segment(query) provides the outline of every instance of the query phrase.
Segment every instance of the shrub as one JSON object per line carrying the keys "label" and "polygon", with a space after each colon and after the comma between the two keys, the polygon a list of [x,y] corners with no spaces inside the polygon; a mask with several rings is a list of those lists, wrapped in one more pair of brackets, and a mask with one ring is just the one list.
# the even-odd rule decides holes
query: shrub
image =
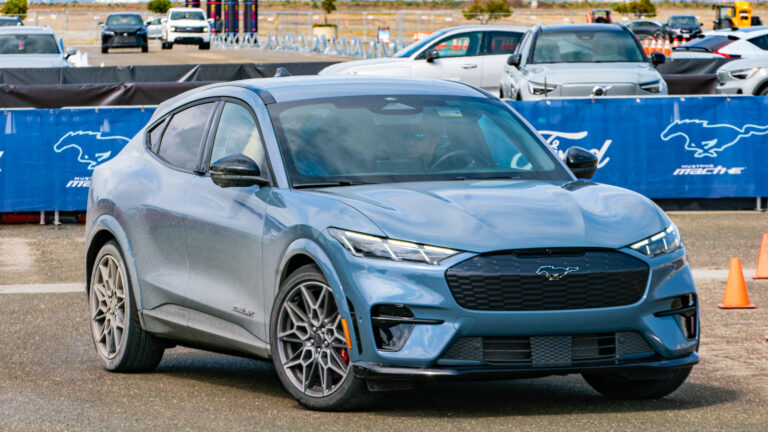
{"label": "shrub", "polygon": [[150,0],[147,4],[147,9],[152,12],[159,14],[165,14],[172,7],[171,0]]}
{"label": "shrub", "polygon": [[462,11],[465,19],[469,20],[478,19],[482,24],[486,24],[492,21],[511,16],[512,12],[506,0],[487,0],[483,3],[479,0],[474,0],[470,7]]}
{"label": "shrub", "polygon": [[0,11],[3,15],[13,15],[18,16],[20,19],[25,20],[28,8],[27,0],[7,0]]}

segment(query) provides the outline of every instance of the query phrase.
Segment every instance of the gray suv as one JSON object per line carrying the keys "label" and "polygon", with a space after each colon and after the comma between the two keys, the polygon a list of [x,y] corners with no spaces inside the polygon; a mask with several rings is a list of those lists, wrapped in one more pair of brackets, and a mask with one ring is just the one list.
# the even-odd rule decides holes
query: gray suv
{"label": "gray suv", "polygon": [[622,25],[590,24],[570,24],[568,25],[534,26],[524,37],[516,52],[509,57],[500,84],[500,97],[522,100],[533,100],[549,97],[580,97],[646,95],[667,95],[667,85],[654,67],[666,61],[665,55],[655,52],[650,59],[644,53],[642,47],[629,29]]}

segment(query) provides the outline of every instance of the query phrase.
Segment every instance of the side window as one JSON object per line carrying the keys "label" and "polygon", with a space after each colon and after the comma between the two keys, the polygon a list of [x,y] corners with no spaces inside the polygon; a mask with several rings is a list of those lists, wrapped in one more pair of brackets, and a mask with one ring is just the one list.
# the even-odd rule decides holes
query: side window
{"label": "side window", "polygon": [[488,41],[487,52],[490,55],[511,54],[515,52],[521,39],[521,34],[514,32],[489,32],[488,35],[489,43]]}
{"label": "side window", "polygon": [[158,150],[162,134],[167,123],[167,118],[158,124],[149,132],[148,137],[147,147],[156,153]]}
{"label": "side window", "polygon": [[470,33],[465,33],[449,37],[438,42],[431,46],[430,49],[435,49],[439,52],[440,58],[462,57],[478,55],[482,36],[482,32],[472,32]]}
{"label": "side window", "polygon": [[177,167],[193,171],[197,165],[205,130],[216,103],[210,102],[188,108],[173,115],[163,135],[158,152],[159,156]]}
{"label": "side window", "polygon": [[517,53],[522,53],[522,52],[530,41],[532,32],[527,32],[523,35],[522,39],[518,45],[518,47],[516,50]]}
{"label": "side window", "polygon": [[254,160],[263,171],[266,166],[264,148],[256,121],[249,110],[243,106],[235,103],[226,103],[223,110],[217,127],[210,159],[212,163],[224,157],[237,154],[242,154]]}
{"label": "side window", "polygon": [[749,43],[750,42],[759,48],[763,50],[768,50],[768,36],[761,36],[749,39]]}

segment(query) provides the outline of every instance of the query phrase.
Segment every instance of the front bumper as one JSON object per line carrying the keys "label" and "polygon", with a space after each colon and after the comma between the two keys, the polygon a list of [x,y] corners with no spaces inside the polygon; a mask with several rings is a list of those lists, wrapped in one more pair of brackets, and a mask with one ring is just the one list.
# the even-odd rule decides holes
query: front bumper
{"label": "front bumper", "polygon": [[102,35],[102,46],[110,48],[135,48],[147,46],[147,38],[146,34],[136,34],[130,35],[117,34],[113,35]]}
{"label": "front bumper", "polygon": [[367,362],[353,362],[353,370],[356,377],[368,379],[397,380],[427,379],[436,380],[522,378],[583,373],[607,373],[630,376],[637,379],[651,379],[657,377],[663,378],[667,370],[692,366],[698,363],[700,359],[698,353],[694,352],[684,357],[671,359],[611,365],[568,367],[538,368],[534,369],[526,368],[480,368],[476,367],[460,368],[419,368],[395,367]]}
{"label": "front bumper", "polygon": [[192,45],[210,42],[210,33],[192,33],[172,32],[168,33],[167,41],[176,44],[192,44]]}

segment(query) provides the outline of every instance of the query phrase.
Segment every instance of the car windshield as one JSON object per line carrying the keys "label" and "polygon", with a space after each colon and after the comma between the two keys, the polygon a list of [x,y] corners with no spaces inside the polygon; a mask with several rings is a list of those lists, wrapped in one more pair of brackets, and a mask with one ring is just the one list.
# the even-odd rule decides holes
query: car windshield
{"label": "car windshield", "polygon": [[437,31],[422,39],[411,44],[397,52],[392,57],[406,58],[411,56],[422,49],[424,47],[428,45],[436,39],[446,33],[450,29],[446,29]]}
{"label": "car windshield", "polygon": [[52,34],[15,34],[13,35],[0,35],[0,54],[59,54],[60,52],[55,39]]}
{"label": "car windshield", "polygon": [[204,21],[205,19],[204,15],[202,11],[175,11],[171,13],[170,20],[199,20]]}
{"label": "car windshield", "polygon": [[538,35],[531,63],[589,63],[612,62],[645,62],[641,51],[632,35],[624,31],[583,31],[565,30],[559,31],[542,32]]}
{"label": "car windshield", "polygon": [[106,25],[109,26],[134,26],[143,24],[141,17],[137,15],[112,15],[107,18]]}
{"label": "car windshield", "polygon": [[447,96],[382,95],[316,99],[269,105],[270,115],[275,126],[288,175],[293,187],[302,187],[440,180],[487,179],[497,178],[510,179],[570,180],[571,176],[530,129],[501,102],[482,98]]}
{"label": "car windshield", "polygon": [[6,18],[4,19],[0,19],[0,26],[17,26],[21,25],[21,22],[17,19],[10,19]]}
{"label": "car windshield", "polygon": [[694,16],[674,16],[669,19],[668,26],[672,27],[693,26],[698,26],[698,22]]}

